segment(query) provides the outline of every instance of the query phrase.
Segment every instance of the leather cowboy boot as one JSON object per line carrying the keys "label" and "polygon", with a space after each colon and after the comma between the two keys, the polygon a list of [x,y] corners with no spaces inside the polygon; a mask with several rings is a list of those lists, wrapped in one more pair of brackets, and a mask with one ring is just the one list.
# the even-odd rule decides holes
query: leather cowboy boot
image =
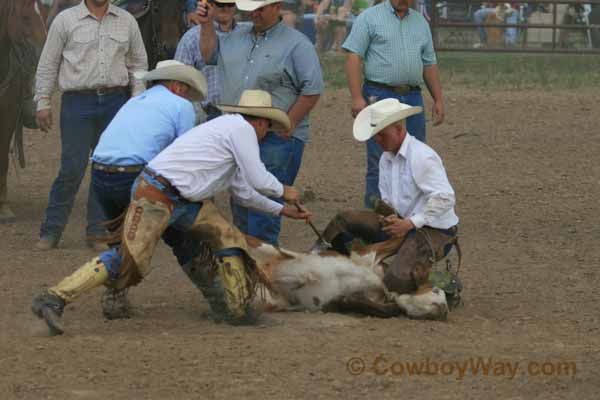
{"label": "leather cowboy boot", "polygon": [[120,289],[112,288],[108,287],[104,292],[101,299],[101,304],[104,317],[109,320],[118,319],[126,319],[131,317],[130,308],[130,303],[128,299],[128,288]]}
{"label": "leather cowboy boot", "polygon": [[227,256],[216,259],[208,247],[204,247],[201,253],[181,267],[190,279],[201,291],[204,297],[211,307],[211,317],[217,322],[225,321],[233,325],[251,324],[255,322],[256,316],[254,311],[250,306],[251,293],[242,256]]}
{"label": "leather cowboy boot", "polygon": [[108,278],[108,273],[103,263],[97,257],[92,260],[81,267],[72,274],[53,287],[35,297],[32,304],[32,310],[35,315],[44,320],[47,324],[51,335],[61,335],[64,331],[60,321],[65,305],[72,302],[82,294],[92,289],[105,283]]}
{"label": "leather cowboy boot", "polygon": [[226,322],[233,325],[248,325],[255,324],[258,316],[256,312],[251,306],[251,300],[253,296],[251,285],[246,270],[244,256],[225,256],[218,258],[217,268],[218,274],[216,281],[220,281],[220,285],[223,289],[225,303],[227,307],[227,313]]}

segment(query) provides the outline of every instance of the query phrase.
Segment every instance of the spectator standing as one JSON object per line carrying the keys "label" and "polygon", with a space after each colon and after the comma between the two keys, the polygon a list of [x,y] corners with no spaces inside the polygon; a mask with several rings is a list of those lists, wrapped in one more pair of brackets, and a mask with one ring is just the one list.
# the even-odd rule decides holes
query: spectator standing
{"label": "spectator standing", "polygon": [[[209,103],[213,105],[219,103],[219,81],[217,69],[216,65],[206,65],[202,57],[200,50],[200,45],[201,25],[195,25],[186,32],[179,42],[174,59],[188,65],[190,65],[201,71],[206,78],[208,83],[208,97],[201,103],[208,120],[212,119],[220,114],[216,108],[209,106]],[[214,29],[219,36],[227,35],[232,32],[238,29],[241,25],[236,21],[235,16],[236,11],[235,0],[212,0],[211,2],[214,6]],[[195,12],[197,3],[195,0],[194,5],[194,17],[199,17]]]}
{"label": "spectator standing", "polygon": [[349,20],[352,0],[322,0],[317,9],[315,16],[315,24],[317,32],[317,37],[316,46],[319,51],[329,50],[334,51],[341,50],[341,42],[345,39],[347,31],[346,25]]}
{"label": "spectator standing", "polygon": [[[249,12],[253,24],[246,26],[226,36],[218,36],[213,25],[214,6],[199,4],[199,16],[207,9],[207,17],[202,17],[201,41],[202,56],[208,64],[217,64],[221,84],[220,91],[221,101],[230,104],[235,104],[245,89],[261,89],[272,93],[274,106],[286,111],[291,123],[291,129],[282,133],[269,132],[260,145],[261,159],[269,171],[284,185],[292,185],[299,170],[305,143],[309,136],[309,126],[308,115],[317,102],[323,90],[322,70],[314,47],[305,35],[287,26],[281,19],[281,0],[239,0],[235,3],[240,10]],[[232,212],[235,225],[243,232],[273,244],[278,244],[281,217],[250,210],[232,201]]]}
{"label": "spectator standing", "polygon": [[[61,161],[59,173],[52,186],[49,197],[49,202],[40,231],[40,240],[36,245],[36,249],[45,250],[57,247],[67,222],[78,190],[86,170],[90,153],[94,148],[100,135],[132,92],[136,94],[145,89],[141,82],[135,83],[134,72],[147,70],[147,56],[137,22],[131,14],[113,5],[107,0],[85,0],[78,5],[61,12],[52,23],[37,69],[35,97],[37,104],[37,122],[42,130],[49,131],[52,126],[50,99],[57,84],[62,94],[60,121],[61,135]],[[105,230],[97,224],[104,218],[92,190],[91,190],[88,197],[86,230],[88,237],[103,235]],[[94,247],[95,243],[87,239],[88,246]]]}
{"label": "spectator standing", "polygon": [[[492,23],[501,23],[516,24],[519,20],[519,11],[513,8],[508,4],[502,3],[497,6],[492,2],[485,2],[479,9],[474,12],[473,17],[474,22],[483,26],[478,26],[478,31],[480,42],[475,44],[474,47],[477,48],[485,47],[488,43],[488,33],[485,26],[483,24],[492,19]],[[512,27],[504,29],[504,41],[505,45],[510,46],[516,45],[517,39],[517,28]]]}
{"label": "spectator standing", "polygon": [[[444,105],[437,62],[430,29],[426,20],[420,13],[410,8],[412,0],[388,0],[367,9],[358,16],[348,37],[342,46],[347,52],[347,61],[346,68],[349,87],[352,99],[352,113],[354,117],[369,104],[387,98],[395,98],[404,104],[423,107],[423,101],[420,84],[425,83],[434,101],[433,110],[434,125],[440,125],[444,119]],[[383,151],[373,138],[367,140],[367,163],[366,188],[364,202],[366,207],[372,208],[376,200],[380,198],[379,187],[379,160]],[[425,115],[421,113],[409,117],[406,122],[408,133],[425,143]]]}

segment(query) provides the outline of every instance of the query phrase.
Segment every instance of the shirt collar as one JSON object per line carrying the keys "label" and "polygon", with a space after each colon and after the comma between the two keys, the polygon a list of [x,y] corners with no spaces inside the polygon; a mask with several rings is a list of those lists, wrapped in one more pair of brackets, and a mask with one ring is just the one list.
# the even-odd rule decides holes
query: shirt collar
{"label": "shirt collar", "polygon": [[407,13],[404,18],[400,18],[396,13],[396,11],[391,4],[389,0],[384,3],[384,7],[385,7],[396,17],[401,20],[403,20],[409,17],[413,11],[413,9],[409,7]]}
{"label": "shirt collar", "polygon": [[281,27],[285,25],[282,18],[280,17],[278,22],[270,28],[257,36],[265,37],[269,36],[269,37],[276,33]]}
{"label": "shirt collar", "polygon": [[[232,32],[236,29],[237,23],[236,18],[233,18],[232,27],[230,31],[228,32]],[[215,21],[214,22],[213,26],[214,24],[215,30],[216,30],[220,32],[224,32],[221,28],[219,24]]]}
{"label": "shirt collar", "polygon": [[[92,15],[88,8],[87,7],[84,0],[82,0],[80,4],[75,7],[79,7],[78,12],[78,16],[77,14],[78,19],[82,19],[89,16],[95,19],[96,19],[96,17]],[[116,16],[119,16],[119,12],[121,9],[117,6],[116,6],[111,3],[109,3],[109,8],[108,6],[107,14],[112,14]]]}
{"label": "shirt collar", "polygon": [[407,157],[408,147],[409,147],[411,143],[414,138],[407,132],[406,136],[399,150],[396,155],[397,156],[402,156],[405,160]]}

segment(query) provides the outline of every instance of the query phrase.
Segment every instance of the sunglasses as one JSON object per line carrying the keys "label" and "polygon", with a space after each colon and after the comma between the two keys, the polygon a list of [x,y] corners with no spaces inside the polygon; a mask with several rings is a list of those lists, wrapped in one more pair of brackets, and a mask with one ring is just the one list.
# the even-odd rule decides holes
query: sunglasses
{"label": "sunglasses", "polygon": [[219,8],[226,8],[235,7],[236,4],[234,3],[222,3],[214,1],[209,2]]}

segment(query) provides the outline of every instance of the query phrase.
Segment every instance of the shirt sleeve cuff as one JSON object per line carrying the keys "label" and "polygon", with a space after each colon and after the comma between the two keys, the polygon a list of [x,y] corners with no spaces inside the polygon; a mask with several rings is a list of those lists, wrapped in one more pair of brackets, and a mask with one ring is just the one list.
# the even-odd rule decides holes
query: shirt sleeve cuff
{"label": "shirt sleeve cuff", "polygon": [[361,57],[361,59],[364,59],[364,52],[350,45],[344,44],[340,47],[345,50],[349,52],[353,53]]}
{"label": "shirt sleeve cuff", "polygon": [[283,184],[279,183],[279,187],[276,191],[276,197],[280,198],[283,197],[284,192],[284,188]]}
{"label": "shirt sleeve cuff", "polygon": [[283,209],[283,205],[274,201],[270,200],[269,205],[268,203],[269,211],[269,212],[276,216],[280,214],[281,210]]}
{"label": "shirt sleeve cuff", "polygon": [[415,226],[416,228],[420,228],[424,226],[426,221],[425,220],[424,216],[420,214],[417,214],[409,218]]}

